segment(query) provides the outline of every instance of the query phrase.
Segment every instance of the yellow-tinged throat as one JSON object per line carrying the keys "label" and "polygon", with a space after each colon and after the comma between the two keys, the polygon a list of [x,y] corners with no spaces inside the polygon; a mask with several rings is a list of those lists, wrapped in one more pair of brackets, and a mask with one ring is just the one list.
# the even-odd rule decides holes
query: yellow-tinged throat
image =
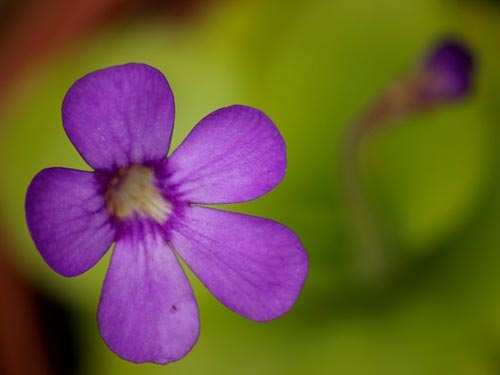
{"label": "yellow-tinged throat", "polygon": [[120,219],[131,218],[135,215],[147,218],[151,218],[160,223],[165,223],[172,211],[172,204],[162,196],[155,185],[155,177],[154,173],[150,168],[139,165],[135,165],[120,170],[113,176],[108,185],[105,195],[106,207],[109,212]]}

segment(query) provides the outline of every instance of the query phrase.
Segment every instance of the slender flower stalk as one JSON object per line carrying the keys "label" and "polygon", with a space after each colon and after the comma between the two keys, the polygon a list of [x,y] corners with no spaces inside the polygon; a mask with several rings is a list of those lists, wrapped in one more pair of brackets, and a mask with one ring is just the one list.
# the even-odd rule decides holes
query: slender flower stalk
{"label": "slender flower stalk", "polygon": [[358,250],[356,266],[356,270],[363,284],[379,285],[383,281],[382,279],[390,267],[391,258],[386,248],[386,241],[382,237],[382,232],[378,226],[377,219],[364,192],[358,176],[358,154],[360,146],[366,136],[384,125],[391,110],[389,103],[383,98],[373,106],[355,122],[348,129],[341,145],[340,166],[341,180],[349,214],[353,225],[353,235],[358,241]]}
{"label": "slender flower stalk", "polygon": [[355,236],[358,240],[357,270],[363,283],[381,285],[392,266],[394,258],[383,232],[379,228],[376,215],[364,193],[358,174],[358,157],[361,144],[371,133],[384,128],[398,120],[462,99],[471,92],[471,79],[474,66],[472,53],[460,42],[453,40],[446,40],[435,46],[414,71],[391,86],[348,128],[340,148],[340,170],[347,207],[350,214]]}

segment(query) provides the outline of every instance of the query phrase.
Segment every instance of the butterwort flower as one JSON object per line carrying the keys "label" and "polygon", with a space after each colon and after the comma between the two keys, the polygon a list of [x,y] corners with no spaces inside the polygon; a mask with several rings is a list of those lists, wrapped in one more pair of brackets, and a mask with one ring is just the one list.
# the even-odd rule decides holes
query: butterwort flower
{"label": "butterwort flower", "polygon": [[465,98],[471,91],[474,78],[475,60],[473,51],[458,39],[447,38],[440,41],[431,48],[411,71],[398,79],[382,92],[380,96],[348,127],[340,147],[340,170],[344,191],[356,237],[359,241],[359,251],[357,265],[360,281],[370,288],[382,286],[387,280],[387,276],[394,272],[393,268],[395,263],[386,250],[387,246],[369,202],[366,198],[357,173],[359,150],[366,138],[374,132],[386,128],[395,122],[426,111],[436,109]]}
{"label": "butterwort flower", "polygon": [[178,148],[167,158],[174,122],[174,98],[166,78],[155,68],[141,64],[126,64],[96,71],[81,78],[69,89],[62,106],[63,125],[68,137],[86,162],[93,168],[93,172],[61,168],[48,168],[38,173],[29,186],[26,198],[26,214],[28,227],[37,248],[48,265],[59,274],[70,277],[87,271],[115,244],[98,306],[98,321],[101,335],[111,350],[123,358],[133,362],[153,362],[163,364],[180,359],[190,351],[199,336],[199,317],[195,296],[175,254],[179,255],[194,273],[220,302],[242,316],[257,321],[267,321],[283,315],[295,303],[307,275],[308,261],[304,248],[295,233],[283,225],[271,220],[201,206],[249,201],[269,192],[285,177],[286,153],[284,140],[271,120],[259,110],[239,105],[219,109],[202,119]]}
{"label": "butterwort flower", "polygon": [[363,121],[369,120],[370,124],[366,128],[374,128],[373,123],[382,124],[387,124],[395,119],[432,109],[461,100],[471,93],[473,84],[475,61],[473,53],[466,45],[458,40],[450,39],[445,39],[433,46],[419,63],[415,69],[399,79],[386,90],[370,109],[370,114],[364,116]]}
{"label": "butterwort flower", "polygon": [[474,59],[472,53],[467,46],[458,40],[450,39],[446,39],[435,46],[425,58],[421,67],[419,76],[420,100],[432,104],[436,102],[453,101],[461,98],[468,94],[471,90],[472,76],[474,65]]}

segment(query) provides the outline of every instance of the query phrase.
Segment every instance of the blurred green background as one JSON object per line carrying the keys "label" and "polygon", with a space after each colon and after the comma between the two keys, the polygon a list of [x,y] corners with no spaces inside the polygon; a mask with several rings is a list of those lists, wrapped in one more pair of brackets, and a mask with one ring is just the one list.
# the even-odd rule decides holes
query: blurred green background
{"label": "blurred green background", "polygon": [[[4,256],[28,286],[66,310],[75,347],[74,374],[392,374],[405,375],[430,374],[500,374],[500,86],[500,2],[482,0],[307,0],[241,0],[193,2],[191,11],[178,13],[171,8],[130,9],[126,17],[111,16],[41,58],[22,60],[26,67],[2,98],[0,152],[0,221]],[[102,282],[109,262],[109,253],[95,268],[76,278],[66,279],[52,272],[38,254],[27,231],[24,216],[24,194],[31,179],[42,167],[59,166],[88,169],[63,132],[60,115],[61,101],[74,80],[95,69],[132,61],[150,64],[165,72],[175,94],[177,113],[173,144],[178,145],[200,118],[220,107],[238,103],[259,107],[275,121],[287,143],[289,165],[286,178],[273,192],[256,201],[230,207],[234,210],[275,219],[297,231],[310,256],[310,275],[295,307],[281,319],[265,324],[251,322],[226,309],[190,274],[199,303],[202,335],[190,355],[168,366],[136,365],[123,361],[107,349],[98,332],[96,312]],[[358,242],[351,237],[338,174],[339,141],[347,126],[390,82],[416,65],[429,46],[448,34],[462,38],[478,58],[474,93],[463,102],[402,121],[378,133],[362,146],[360,169],[363,185],[386,235],[394,239],[389,250],[398,260],[395,273],[383,288],[366,288],[357,284],[354,265]],[[0,30],[14,40],[5,16]],[[57,323],[50,325],[49,334],[59,335]],[[0,308],[12,303],[5,297]]]}

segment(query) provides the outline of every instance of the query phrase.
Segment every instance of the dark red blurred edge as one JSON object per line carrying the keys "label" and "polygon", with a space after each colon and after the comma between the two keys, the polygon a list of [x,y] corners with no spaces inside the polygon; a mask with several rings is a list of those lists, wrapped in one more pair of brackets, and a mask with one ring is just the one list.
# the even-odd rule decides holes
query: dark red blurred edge
{"label": "dark red blurred edge", "polygon": [[[166,21],[187,19],[209,0],[72,0],[29,0],[21,1],[11,0],[0,3],[0,138],[6,125],[3,119],[3,110],[9,106],[10,97],[17,84],[34,69],[75,42],[95,33],[102,27],[125,18],[152,12],[157,15],[159,11],[165,15]],[[0,372],[8,374],[54,374],[55,368],[49,354],[50,348],[44,347],[44,316],[37,301],[40,299],[35,290],[21,275],[9,260],[9,256],[15,245],[9,241],[8,229],[0,227],[0,291],[3,301],[0,305]]]}
{"label": "dark red blurred edge", "polygon": [[36,303],[33,291],[26,281],[20,275],[12,265],[6,254],[11,245],[6,239],[8,238],[4,230],[0,230],[0,294],[2,298],[0,305],[0,372],[7,374],[50,374],[50,369],[45,350],[42,343],[40,328],[40,322],[37,315]]}
{"label": "dark red blurred edge", "polygon": [[0,29],[0,112],[8,100],[9,94],[18,80],[49,58],[60,51],[70,47],[74,42],[94,33],[104,26],[117,21],[146,14],[165,15],[165,22],[183,20],[193,16],[204,5],[208,4],[210,0],[92,0],[30,0],[20,1],[10,0],[0,9],[3,13],[0,20],[3,24]]}

